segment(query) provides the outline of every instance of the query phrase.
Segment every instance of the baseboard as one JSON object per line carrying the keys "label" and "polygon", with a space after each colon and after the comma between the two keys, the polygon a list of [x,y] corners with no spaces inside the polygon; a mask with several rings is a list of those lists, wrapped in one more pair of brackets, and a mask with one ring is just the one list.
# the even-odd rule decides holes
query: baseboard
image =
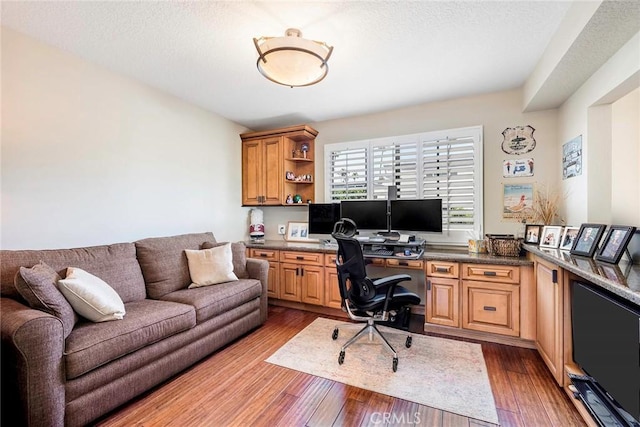
{"label": "baseboard", "polygon": [[504,336],[496,334],[444,326],[425,323],[424,328],[425,332],[470,339],[507,345],[525,348],[536,349],[535,342],[516,337]]}

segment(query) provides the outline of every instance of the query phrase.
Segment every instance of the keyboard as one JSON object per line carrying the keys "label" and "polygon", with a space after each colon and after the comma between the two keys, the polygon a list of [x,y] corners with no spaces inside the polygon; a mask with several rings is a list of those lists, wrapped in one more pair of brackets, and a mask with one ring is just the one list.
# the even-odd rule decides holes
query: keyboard
{"label": "keyboard", "polygon": [[363,251],[363,255],[368,256],[392,256],[394,252],[392,251],[394,250],[379,249],[376,249],[372,250],[367,250]]}

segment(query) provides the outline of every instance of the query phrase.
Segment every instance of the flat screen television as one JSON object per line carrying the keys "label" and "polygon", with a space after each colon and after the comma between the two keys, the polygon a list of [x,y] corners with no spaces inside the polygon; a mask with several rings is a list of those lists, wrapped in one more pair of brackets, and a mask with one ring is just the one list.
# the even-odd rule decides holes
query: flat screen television
{"label": "flat screen television", "polygon": [[308,223],[309,237],[324,239],[328,239],[333,231],[334,224],[340,219],[340,204],[336,203],[314,203],[308,205]]}
{"label": "flat screen television", "polygon": [[399,199],[390,201],[390,212],[391,220],[390,225],[392,230],[412,231],[433,232],[442,232],[442,199]]}
{"label": "flat screen television", "polygon": [[[613,398],[612,407],[616,409],[618,415],[629,425],[640,423],[640,308],[605,291],[592,285],[573,281],[572,286],[571,304],[573,349],[573,359],[586,374],[594,379],[598,387],[605,391],[604,396]],[[629,421],[631,416],[634,421]],[[625,412],[620,412],[620,408]]]}
{"label": "flat screen television", "polygon": [[358,230],[388,230],[387,211],[387,200],[345,200],[341,202],[341,217],[353,220],[356,224]]}

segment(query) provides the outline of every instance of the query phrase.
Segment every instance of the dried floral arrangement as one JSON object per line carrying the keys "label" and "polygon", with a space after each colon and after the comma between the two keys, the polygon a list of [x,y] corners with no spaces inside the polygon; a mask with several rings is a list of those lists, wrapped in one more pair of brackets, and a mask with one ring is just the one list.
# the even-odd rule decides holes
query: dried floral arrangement
{"label": "dried floral arrangement", "polygon": [[551,188],[547,185],[542,185],[537,187],[534,192],[533,215],[533,223],[548,225],[559,224],[563,224],[564,220],[558,216],[559,207],[561,200],[565,198],[557,191]]}

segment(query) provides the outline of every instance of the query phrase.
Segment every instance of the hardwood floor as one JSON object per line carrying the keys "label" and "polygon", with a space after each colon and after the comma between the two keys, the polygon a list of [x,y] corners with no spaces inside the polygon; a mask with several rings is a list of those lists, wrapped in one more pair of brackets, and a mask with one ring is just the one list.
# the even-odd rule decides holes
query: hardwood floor
{"label": "hardwood floor", "polygon": [[[360,426],[385,425],[460,426],[488,426],[492,424],[346,385],[284,368],[264,362],[266,358],[320,315],[313,313],[270,306],[269,319],[265,325],[230,345],[98,422],[102,427],[129,426]],[[490,343],[481,343],[501,426],[580,426],[585,425],[567,396],[556,384],[535,350],[526,349]],[[423,321],[417,317],[410,328],[416,333],[421,333]]]}

